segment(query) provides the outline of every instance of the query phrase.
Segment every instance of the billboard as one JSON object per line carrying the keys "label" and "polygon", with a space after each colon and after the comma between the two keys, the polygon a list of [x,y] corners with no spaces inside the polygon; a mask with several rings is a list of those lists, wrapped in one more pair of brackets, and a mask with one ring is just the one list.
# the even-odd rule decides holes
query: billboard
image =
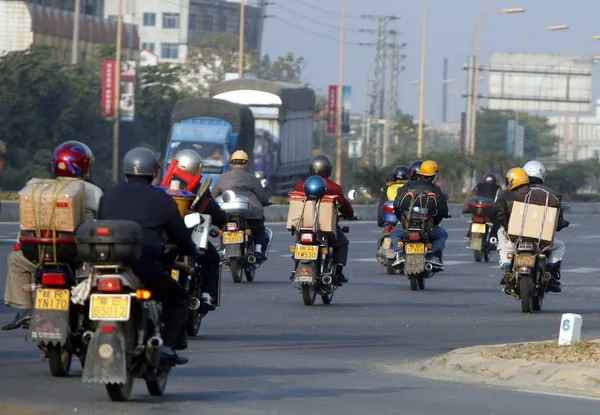
{"label": "billboard", "polygon": [[114,78],[116,61],[112,60],[104,60],[102,66],[102,77],[101,81],[102,85],[101,94],[101,116],[110,120],[114,118],[114,84],[115,80]]}
{"label": "billboard", "polygon": [[348,157],[351,159],[360,159],[362,156],[362,140],[349,140],[348,143]]}
{"label": "billboard", "polygon": [[120,122],[130,122],[134,120],[135,104],[135,92],[136,70],[136,61],[123,61],[122,65],[120,93]]}
{"label": "billboard", "polygon": [[513,53],[492,53],[489,70],[489,91],[487,95],[489,108],[496,110],[558,112],[592,112],[592,105],[594,56],[557,55]]}
{"label": "billboard", "polygon": [[343,86],[342,91],[342,96],[340,101],[337,93],[338,89],[338,85],[330,85],[328,89],[327,110],[328,118],[327,129],[327,133],[332,135],[337,134],[337,110],[338,102],[341,101],[342,117],[342,134],[346,135],[350,135],[351,104],[351,86]]}

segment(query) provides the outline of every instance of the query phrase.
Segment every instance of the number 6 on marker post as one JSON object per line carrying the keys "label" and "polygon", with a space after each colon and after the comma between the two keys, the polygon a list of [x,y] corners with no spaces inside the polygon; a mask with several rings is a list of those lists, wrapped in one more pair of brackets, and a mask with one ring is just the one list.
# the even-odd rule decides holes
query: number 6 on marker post
{"label": "number 6 on marker post", "polygon": [[560,325],[559,338],[559,345],[570,345],[579,342],[581,337],[582,319],[581,315],[569,313],[567,314],[563,314]]}

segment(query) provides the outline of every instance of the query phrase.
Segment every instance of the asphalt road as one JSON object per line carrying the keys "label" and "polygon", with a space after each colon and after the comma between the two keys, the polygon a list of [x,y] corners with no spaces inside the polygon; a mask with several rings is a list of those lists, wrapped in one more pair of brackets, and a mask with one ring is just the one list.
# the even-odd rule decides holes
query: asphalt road
{"label": "asphalt road", "polygon": [[[82,384],[79,363],[74,363],[71,378],[53,379],[36,346],[24,342],[25,331],[0,332],[0,414],[110,413],[119,414],[310,414],[439,414],[449,415],[480,414],[598,414],[598,402],[593,400],[447,383],[384,370],[385,366],[398,365],[435,356],[456,348],[484,344],[553,339],[557,336],[562,313],[573,312],[583,314],[583,337],[600,337],[600,308],[598,304],[600,261],[596,245],[600,237],[600,216],[571,215],[572,227],[559,234],[568,246],[563,268],[563,293],[548,295],[541,314],[521,315],[519,302],[500,292],[496,253],[490,263],[474,263],[464,241],[465,221],[457,218],[443,222],[450,235],[445,256],[446,271],[427,281],[425,292],[410,292],[405,276],[386,276],[383,266],[374,260],[374,245],[380,231],[374,223],[350,223],[351,256],[346,272],[351,281],[335,293],[332,304],[325,306],[318,299],[313,307],[303,306],[301,297],[288,280],[292,262],[287,248],[293,240],[281,225],[271,225],[275,233],[271,254],[252,283],[233,284],[229,275],[223,274],[222,306],[204,319],[201,337],[190,341],[190,348],[182,353],[190,359],[190,363],[172,370],[166,396],[157,398],[148,396],[143,381],[137,379],[132,402],[110,403],[102,385]],[[0,225],[0,288],[3,292],[7,256],[17,232],[17,225]],[[0,305],[0,322],[11,320],[14,311]]]}

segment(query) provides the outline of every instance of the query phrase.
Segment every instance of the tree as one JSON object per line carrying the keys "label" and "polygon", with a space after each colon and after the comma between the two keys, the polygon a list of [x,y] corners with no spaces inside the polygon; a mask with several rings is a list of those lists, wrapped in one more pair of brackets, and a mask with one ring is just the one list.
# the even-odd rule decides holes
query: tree
{"label": "tree", "polygon": [[301,73],[305,63],[304,57],[295,57],[293,53],[289,52],[286,56],[278,56],[275,61],[271,63],[269,55],[265,55],[261,62],[261,78],[264,79],[274,81],[292,83],[300,83],[301,79]]}

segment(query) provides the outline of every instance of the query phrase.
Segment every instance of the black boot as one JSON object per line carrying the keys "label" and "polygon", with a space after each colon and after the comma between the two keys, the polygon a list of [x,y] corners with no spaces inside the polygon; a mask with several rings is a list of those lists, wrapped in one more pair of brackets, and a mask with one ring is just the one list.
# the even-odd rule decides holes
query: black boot
{"label": "black boot", "polygon": [[334,281],[335,285],[341,286],[342,284],[350,282],[349,281],[349,279],[345,277],[343,273],[342,274],[343,266],[344,265],[338,264],[336,266],[335,278]]}
{"label": "black boot", "polygon": [[12,322],[2,327],[4,331],[16,329],[20,327],[27,328],[29,327],[29,321],[31,318],[32,309],[26,309],[17,313],[15,317]]}

